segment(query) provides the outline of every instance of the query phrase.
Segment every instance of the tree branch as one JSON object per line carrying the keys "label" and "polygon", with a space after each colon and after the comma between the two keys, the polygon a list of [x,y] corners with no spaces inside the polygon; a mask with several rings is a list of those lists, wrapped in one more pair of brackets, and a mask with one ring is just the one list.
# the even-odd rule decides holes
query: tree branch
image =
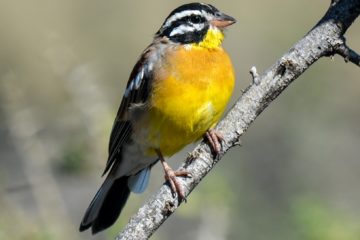
{"label": "tree branch", "polygon": [[[240,144],[240,138],[260,113],[292,82],[297,78],[315,62],[321,57],[333,55],[337,53],[350,61],[358,63],[358,56],[344,44],[343,35],[360,13],[360,0],[333,0],[331,5],[325,15],[308,34],[299,41],[272,66],[262,75],[258,76],[254,68],[251,72],[253,79],[253,83],[247,88],[239,99],[223,120],[218,124],[217,128],[224,136],[223,148],[218,158],[214,159],[208,146],[202,142],[196,147],[185,162],[180,166],[191,172],[192,178],[181,178],[187,196],[230,148]],[[173,197],[170,188],[165,183],[157,193],[150,198],[138,211],[130,220],[128,224],[125,228],[116,238],[117,240],[126,239],[148,239],[156,230],[177,208],[181,203],[178,199]]]}
{"label": "tree branch", "polygon": [[335,48],[335,52],[344,58],[345,62],[347,62],[349,61],[360,67],[360,55],[356,53],[356,52],[346,45],[345,41],[345,37],[342,42],[337,46]]}

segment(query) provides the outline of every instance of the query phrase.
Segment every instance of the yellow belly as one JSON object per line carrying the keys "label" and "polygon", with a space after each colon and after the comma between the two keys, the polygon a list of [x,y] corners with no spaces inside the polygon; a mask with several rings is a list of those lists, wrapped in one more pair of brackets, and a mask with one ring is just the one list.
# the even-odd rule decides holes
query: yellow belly
{"label": "yellow belly", "polygon": [[225,109],[234,87],[234,74],[231,62],[227,54],[222,48],[208,49],[195,47],[190,50],[184,48],[180,48],[171,55],[166,58],[167,62],[163,63],[156,76],[153,83],[153,87],[149,102],[149,108],[139,121],[139,127],[134,129],[138,134],[138,140],[144,147],[147,155],[151,155],[155,154],[153,149],[158,148],[166,156],[170,156],[178,151],[188,144],[197,140],[210,128],[214,126],[219,120]]}

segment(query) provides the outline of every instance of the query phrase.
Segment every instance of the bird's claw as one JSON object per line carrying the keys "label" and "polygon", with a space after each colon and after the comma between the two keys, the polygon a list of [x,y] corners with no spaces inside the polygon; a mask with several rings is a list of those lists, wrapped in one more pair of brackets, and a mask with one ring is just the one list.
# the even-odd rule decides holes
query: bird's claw
{"label": "bird's claw", "polygon": [[165,178],[169,183],[174,197],[175,197],[175,193],[177,193],[180,199],[185,201],[186,203],[186,198],[184,189],[182,185],[182,184],[177,177],[191,177],[191,175],[188,171],[184,170],[181,170],[175,171],[165,162],[164,166]]}
{"label": "bird's claw", "polygon": [[208,142],[212,150],[216,157],[217,156],[218,156],[221,150],[222,145],[221,144],[221,143],[224,139],[222,134],[220,132],[213,129],[209,129],[205,134],[205,138]]}

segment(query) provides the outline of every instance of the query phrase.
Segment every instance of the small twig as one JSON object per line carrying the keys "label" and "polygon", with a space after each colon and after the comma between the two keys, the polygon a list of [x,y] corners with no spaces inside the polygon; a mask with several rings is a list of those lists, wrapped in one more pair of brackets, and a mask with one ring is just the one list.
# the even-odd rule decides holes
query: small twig
{"label": "small twig", "polygon": [[349,61],[360,67],[360,55],[356,53],[356,52],[346,45],[345,40],[343,43],[339,45],[334,49],[335,53],[336,53],[343,57],[345,61],[345,62],[349,62]]}
{"label": "small twig", "polygon": [[250,70],[250,73],[252,77],[253,82],[255,85],[259,85],[260,84],[259,73],[258,75],[257,70],[255,66],[252,66]]}

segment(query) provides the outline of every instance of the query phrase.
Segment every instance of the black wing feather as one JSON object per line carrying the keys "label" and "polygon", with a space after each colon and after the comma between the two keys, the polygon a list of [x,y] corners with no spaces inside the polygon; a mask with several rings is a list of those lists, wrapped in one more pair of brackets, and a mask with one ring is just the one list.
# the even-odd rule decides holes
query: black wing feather
{"label": "black wing feather", "polygon": [[127,87],[115,119],[110,137],[109,148],[109,155],[105,169],[103,175],[107,173],[115,161],[120,161],[121,157],[118,155],[121,153],[121,149],[123,145],[131,140],[132,126],[129,118],[128,117],[128,111],[132,104],[138,104],[145,103],[148,98],[150,90],[150,86],[152,75],[152,69],[149,69],[148,56],[152,49],[151,44],[144,52],[141,57],[135,65],[130,75],[127,85]]}

